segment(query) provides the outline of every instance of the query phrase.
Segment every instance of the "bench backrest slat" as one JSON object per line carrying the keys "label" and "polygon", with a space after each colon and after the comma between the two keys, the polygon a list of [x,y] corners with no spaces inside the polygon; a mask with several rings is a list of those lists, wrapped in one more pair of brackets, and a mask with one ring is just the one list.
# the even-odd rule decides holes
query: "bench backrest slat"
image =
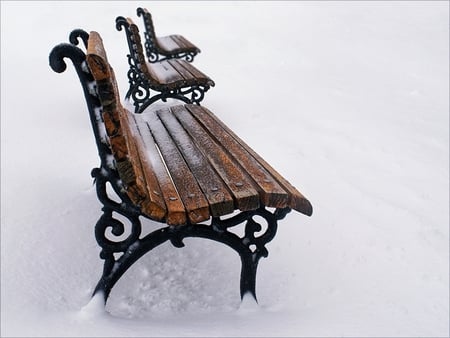
{"label": "bench backrest slat", "polygon": [[[128,112],[121,105],[118,87],[113,70],[108,63],[106,54],[101,37],[98,33],[93,31],[89,35],[86,60],[97,85],[97,90],[102,107],[102,113],[107,134],[110,142],[112,153],[114,156],[118,173],[126,187],[128,196],[137,205],[150,211],[152,217],[156,219],[162,219],[165,215],[165,204],[160,197],[161,193],[158,185],[155,181],[147,182],[143,171],[143,167],[138,156],[134,156],[137,151],[134,145],[127,136],[132,132],[129,128],[127,117]],[[149,194],[149,190],[156,193]]]}
{"label": "bench backrest slat", "polygon": [[142,161],[148,165],[143,165],[145,178],[150,186],[160,186],[160,192],[150,189],[148,193],[157,195],[153,199],[162,198],[161,205],[166,205],[167,209],[166,219],[168,224],[177,225],[187,224],[187,218],[184,206],[176,188],[174,187],[172,179],[167,171],[166,166],[160,155],[154,139],[147,122],[142,119],[137,119],[135,115],[131,114],[126,114],[129,121],[129,125],[133,128],[132,133],[137,136],[133,138]]}

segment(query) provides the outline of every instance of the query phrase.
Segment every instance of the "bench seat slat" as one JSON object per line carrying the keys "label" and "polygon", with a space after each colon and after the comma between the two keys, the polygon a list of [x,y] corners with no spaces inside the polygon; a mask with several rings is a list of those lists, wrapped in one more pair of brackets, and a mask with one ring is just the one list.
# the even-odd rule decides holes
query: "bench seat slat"
{"label": "bench seat slat", "polygon": [[207,76],[195,68],[190,64],[184,60],[172,59],[162,61],[155,63],[151,63],[146,62],[147,72],[153,80],[153,85],[157,88],[168,87],[166,88],[172,89],[196,85],[213,85],[212,80]]}
{"label": "bench seat slat", "polygon": [[180,66],[187,70],[192,75],[191,77],[197,81],[192,84],[198,83],[199,84],[205,84],[214,85],[214,82],[207,76],[202,72],[196,68],[191,64],[183,60],[177,59],[172,59]]}
{"label": "bench seat slat", "polygon": [[181,198],[187,212],[189,220],[193,223],[198,223],[209,219],[210,215],[208,202],[205,197],[195,178],[173,140],[158,117],[155,113],[149,113],[141,115],[146,122],[155,140],[159,150],[164,160],[166,166]]}
{"label": "bench seat slat", "polygon": [[173,69],[175,73],[176,71],[180,76],[182,78],[188,83],[190,84],[193,82],[192,80],[196,81],[195,80],[190,72],[179,63],[177,59],[170,59],[166,61]]}
{"label": "bench seat slat", "polygon": [[209,203],[211,213],[213,217],[225,215],[234,212],[234,201],[225,184],[220,177],[211,166],[203,154],[169,109],[159,110],[157,114],[170,134],[197,181]]}
{"label": "bench seat slat", "polygon": [[147,62],[146,64],[150,75],[155,81],[155,86],[166,86],[171,89],[177,88],[185,84],[185,80],[183,76],[178,72],[174,68],[170,63],[163,61],[151,64]]}
{"label": "bench seat slat", "polygon": [[175,43],[179,46],[179,50],[181,51],[194,50],[198,50],[198,48],[183,36],[182,35],[175,34],[170,36],[170,38],[175,41]]}
{"label": "bench seat slat", "polygon": [[[186,224],[187,220],[185,209],[177,190],[162,160],[152,135],[146,122],[139,118],[140,116],[129,114],[128,115],[130,123],[136,125],[131,135],[135,140],[138,147],[142,164],[145,168],[144,172],[148,183],[148,190],[150,194],[154,194],[160,198],[159,202],[166,206],[167,215],[163,215],[167,218],[167,223],[171,225],[177,225]],[[151,216],[149,210],[143,209],[144,214]]]}
{"label": "bench seat slat", "polygon": [[156,38],[158,46],[161,50],[162,51],[167,54],[176,53],[182,51],[184,51],[186,48],[191,49],[196,49],[196,47],[190,43],[186,43],[185,39],[183,40],[178,38],[171,35],[167,36],[159,37]]}
{"label": "bench seat slat", "polygon": [[158,46],[160,49],[167,53],[169,53],[179,49],[180,47],[177,42],[172,39],[171,36],[161,36],[163,37],[158,37],[156,38]]}
{"label": "bench seat slat", "polygon": [[[155,171],[151,170],[152,166],[146,162],[142,152],[145,149],[139,141],[141,139],[134,137],[130,137],[130,136],[138,133],[136,124],[132,116],[125,111],[121,115],[122,122],[121,124],[123,129],[127,136],[126,139],[129,153],[128,157],[134,169],[135,182],[140,191],[145,191],[147,196],[141,201],[135,201],[136,204],[140,206],[143,212],[147,215],[157,220],[163,220],[166,216],[167,210],[158,181],[155,175]],[[136,192],[131,191],[129,186],[127,190],[131,199],[136,199],[137,195]]]}
{"label": "bench seat slat", "polygon": [[165,62],[170,64],[184,79],[187,85],[203,84],[207,84],[211,85],[212,81],[203,73],[194,67],[189,63],[183,60],[177,59],[170,59]]}
{"label": "bench seat slat", "polygon": [[[262,166],[266,169],[275,180],[288,192],[289,196],[288,206],[291,208],[309,216],[312,214],[312,207],[309,201],[293,186],[274,169],[261,157],[220,120],[209,110],[207,108],[194,105],[186,105],[189,110],[206,126],[210,127],[213,134],[221,138],[223,142],[227,142],[231,136],[231,144],[238,144],[243,149]],[[220,126],[221,131],[213,132]],[[266,206],[270,207],[275,205],[266,204]],[[249,156],[244,154],[244,158]],[[284,202],[279,205],[281,206]]]}
{"label": "bench seat slat", "polygon": [[176,106],[171,108],[172,112],[180,122],[185,130],[189,133],[191,137],[207,158],[212,166],[222,178],[231,192],[235,200],[236,208],[242,211],[253,210],[257,209],[260,205],[258,192],[254,186],[252,181],[237,163],[233,159],[209,134],[198,122],[184,106]]}
{"label": "bench seat slat", "polygon": [[210,131],[211,135],[218,140],[244,169],[248,172],[256,184],[260,192],[262,201],[264,205],[269,207],[284,208],[288,206],[289,202],[289,197],[288,193],[266,169],[262,164],[257,161],[253,155],[248,151],[249,147],[244,145],[230,133],[227,127],[209,111],[202,107],[191,105],[186,106],[198,120],[201,123]]}

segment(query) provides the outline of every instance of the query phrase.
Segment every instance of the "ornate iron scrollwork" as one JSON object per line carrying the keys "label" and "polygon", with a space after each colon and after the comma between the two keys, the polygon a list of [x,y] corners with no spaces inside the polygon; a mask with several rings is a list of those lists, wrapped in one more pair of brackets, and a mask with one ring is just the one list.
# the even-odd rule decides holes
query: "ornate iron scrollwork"
{"label": "ornate iron scrollwork", "polygon": [[[115,211],[127,217],[131,224],[130,235],[124,240],[116,242],[106,239],[105,231],[110,226],[114,235],[123,235],[125,227],[122,222],[112,216],[112,208],[105,206],[104,214],[97,224],[96,229],[97,240],[102,249],[102,258],[105,259],[104,272],[94,292],[101,292],[106,302],[112,288],[129,267],[142,256],[164,242],[169,241],[177,248],[184,247],[183,238],[194,237],[209,239],[227,245],[238,253],[241,259],[241,278],[240,285],[241,297],[248,293],[256,299],[255,285],[257,268],[260,258],[267,257],[268,251],[265,245],[273,239],[276,233],[278,220],[283,219],[290,209],[278,209],[273,213],[264,208],[243,212],[231,218],[223,220],[217,217],[211,219],[211,224],[188,224],[184,226],[167,226],[151,232],[142,238],[138,238],[141,231],[141,224],[138,218],[138,214],[114,208]],[[240,237],[228,229],[244,223],[245,230],[244,235]],[[267,223],[266,230],[261,234],[255,234],[261,231],[262,226],[254,220],[254,216],[261,216]],[[123,253],[119,258],[115,258],[114,253]]]}
{"label": "ornate iron scrollwork", "polygon": [[75,29],[70,33],[69,38],[70,43],[76,46],[79,44],[78,39],[81,39],[86,49],[88,43],[89,33],[88,33],[82,29]]}

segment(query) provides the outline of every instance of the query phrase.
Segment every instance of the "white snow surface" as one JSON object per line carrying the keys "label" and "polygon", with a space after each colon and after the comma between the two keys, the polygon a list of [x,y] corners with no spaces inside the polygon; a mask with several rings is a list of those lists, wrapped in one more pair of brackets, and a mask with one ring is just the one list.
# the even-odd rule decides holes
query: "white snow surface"
{"label": "white snow surface", "polygon": [[[268,336],[449,337],[449,1],[423,1],[215,2],[181,2],[1,1],[1,336],[86,337],[171,336]],[[82,91],[72,63],[62,75],[50,70],[47,55],[56,44],[68,41],[68,34],[74,27],[101,33],[123,97],[127,89],[127,47],[124,32],[115,31],[116,16],[131,16],[141,28],[143,23],[134,12],[139,5],[152,11],[157,35],[182,34],[202,49],[193,64],[213,79],[217,85],[207,93],[203,105],[208,107],[302,192],[315,207],[311,218],[292,211],[281,223],[276,238],[268,245],[269,257],[261,260],[257,280],[258,306],[239,297],[239,259],[235,252],[219,243],[190,238],[182,250],[165,243],[139,260],[117,284],[104,311],[101,299],[90,297],[103,269],[93,228],[101,212],[89,171],[100,164]],[[154,228],[158,225],[147,221],[145,227]]]}

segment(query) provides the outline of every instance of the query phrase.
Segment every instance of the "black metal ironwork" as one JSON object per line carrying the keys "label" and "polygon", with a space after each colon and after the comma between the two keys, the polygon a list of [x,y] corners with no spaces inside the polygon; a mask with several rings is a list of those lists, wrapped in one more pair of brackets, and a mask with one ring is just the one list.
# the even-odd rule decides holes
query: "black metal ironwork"
{"label": "black metal ironwork", "polygon": [[76,46],[79,44],[78,39],[81,39],[86,49],[88,43],[89,33],[88,33],[82,29],[74,29],[69,35],[69,39],[70,43]]}
{"label": "black metal ironwork", "polygon": [[156,39],[156,35],[151,14],[147,11],[140,7],[137,10],[137,16],[141,17],[142,15],[145,30],[144,33],[145,42],[144,45],[148,61],[151,63],[153,63],[174,58],[184,59],[189,62],[193,62],[195,56],[199,53],[199,49],[189,50],[190,51],[181,50],[170,52],[165,52],[159,49],[157,43]]}
{"label": "black metal ironwork", "polygon": [[[186,103],[194,103],[199,105],[204,98],[205,92],[209,90],[210,84],[194,84],[188,85],[184,83],[180,83],[175,85],[158,84],[155,79],[149,78],[143,70],[146,66],[144,57],[141,53],[140,47],[141,42],[137,41],[126,18],[120,16],[116,18],[116,27],[118,31],[125,30],[130,53],[127,56],[129,68],[127,75],[129,82],[129,88],[125,97],[127,99],[132,99],[135,108],[134,113],[141,113],[149,106],[153,103],[159,100],[166,102],[168,98],[180,100]],[[158,93],[152,96],[151,90]]]}
{"label": "black metal ironwork", "polygon": [[[125,225],[118,219],[113,216],[113,211],[124,215],[123,211],[116,207],[112,208],[104,206],[105,213],[96,225],[96,238],[102,249],[101,257],[105,260],[104,273],[96,288],[94,294],[101,291],[106,301],[112,288],[124,273],[141,257],[159,245],[168,241],[177,248],[184,247],[183,239],[191,237],[210,239],[224,244],[235,250],[241,258],[241,272],[240,285],[241,299],[248,293],[257,300],[255,288],[257,268],[260,258],[268,256],[268,251],[265,245],[274,238],[277,228],[277,221],[285,217],[290,209],[278,209],[273,213],[263,207],[257,210],[242,212],[228,219],[212,218],[210,224],[189,224],[182,226],[167,226],[154,231],[140,239],[140,235],[142,226],[138,218],[138,214],[129,213],[125,215],[131,223],[131,228],[125,240],[114,242],[106,236],[107,229],[111,226],[113,235],[122,237],[125,233]],[[228,229],[245,223],[244,237],[240,237]],[[254,216],[261,216],[267,223],[266,230],[261,234],[255,234],[262,230],[262,226],[254,220]],[[120,257],[116,258],[117,253],[121,253]]]}
{"label": "black metal ironwork", "polygon": [[[100,258],[104,260],[103,272],[93,294],[101,292],[106,302],[112,288],[124,273],[142,256],[164,242],[169,241],[176,247],[180,248],[184,246],[183,239],[190,237],[195,237],[213,240],[229,246],[239,254],[242,264],[240,282],[241,297],[248,293],[256,299],[255,285],[257,268],[260,258],[267,257],[268,253],[266,246],[275,236],[277,229],[277,222],[285,217],[290,208],[276,209],[272,212],[262,207],[256,210],[242,212],[228,218],[212,217],[209,224],[188,224],[181,226],[166,226],[141,237],[143,227],[139,216],[144,216],[141,211],[129,198],[118,173],[101,113],[102,109],[94,79],[87,65],[85,52],[72,44],[63,43],[54,47],[49,56],[50,67],[57,73],[64,72],[67,67],[64,58],[71,59],[81,82],[89,112],[100,159],[100,167],[93,169],[91,173],[95,183],[97,196],[102,205],[102,214],[95,226],[95,237],[101,249]],[[243,236],[239,236],[229,230],[241,224],[245,227]],[[261,224],[256,221],[255,216],[263,218],[267,224],[264,231]],[[109,184],[118,198],[111,198],[108,189]],[[82,31],[75,31],[71,37],[83,36]],[[128,224],[124,224],[125,219]]]}

